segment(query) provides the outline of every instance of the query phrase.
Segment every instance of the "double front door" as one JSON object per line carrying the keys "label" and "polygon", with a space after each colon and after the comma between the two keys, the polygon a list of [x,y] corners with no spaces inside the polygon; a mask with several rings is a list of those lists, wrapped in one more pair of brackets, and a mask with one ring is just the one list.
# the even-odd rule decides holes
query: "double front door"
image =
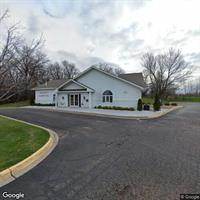
{"label": "double front door", "polygon": [[81,104],[80,100],[81,102],[81,94],[69,94],[69,106],[72,107],[79,107]]}

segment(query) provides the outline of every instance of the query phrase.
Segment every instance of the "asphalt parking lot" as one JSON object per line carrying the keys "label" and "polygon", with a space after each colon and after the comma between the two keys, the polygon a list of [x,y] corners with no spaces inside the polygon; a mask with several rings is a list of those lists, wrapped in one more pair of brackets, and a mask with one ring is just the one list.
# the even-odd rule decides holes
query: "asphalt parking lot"
{"label": "asphalt parking lot", "polygon": [[25,194],[25,199],[32,200],[98,200],[117,199],[122,200],[126,199],[147,200],[168,200],[180,199],[180,193],[200,193],[200,103],[191,103],[180,109],[158,119],[146,120],[134,120],[114,119],[103,117],[97,117],[24,108],[12,109],[1,109],[0,113],[12,117],[40,125],[55,130],[58,134],[60,139],[58,145],[51,155],[36,167],[21,177],[0,189],[0,194],[2,199],[2,192],[17,193],[21,192]]}

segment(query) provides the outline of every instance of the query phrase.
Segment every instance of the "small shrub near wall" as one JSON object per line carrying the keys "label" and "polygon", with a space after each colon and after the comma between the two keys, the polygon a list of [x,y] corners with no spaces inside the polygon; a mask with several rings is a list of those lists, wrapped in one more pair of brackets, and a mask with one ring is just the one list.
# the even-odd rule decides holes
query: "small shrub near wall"
{"label": "small shrub near wall", "polygon": [[34,99],[32,98],[28,101],[30,101],[30,105],[34,105],[35,103],[34,104]]}
{"label": "small shrub near wall", "polygon": [[161,106],[161,101],[158,97],[157,95],[154,100],[154,104],[153,105],[154,111],[159,111]]}
{"label": "small shrub near wall", "polygon": [[179,104],[175,103],[171,103],[171,106],[177,106]]}
{"label": "small shrub near wall", "polygon": [[36,103],[32,105],[36,106],[55,106],[55,104],[46,104],[45,104]]}
{"label": "small shrub near wall", "polygon": [[141,99],[138,100],[137,109],[138,111],[142,111],[143,104]]}
{"label": "small shrub near wall", "polygon": [[111,106],[104,106],[98,105],[100,106],[95,106],[95,109],[104,109],[117,110],[122,110],[132,111],[136,110],[132,107],[125,107]]}

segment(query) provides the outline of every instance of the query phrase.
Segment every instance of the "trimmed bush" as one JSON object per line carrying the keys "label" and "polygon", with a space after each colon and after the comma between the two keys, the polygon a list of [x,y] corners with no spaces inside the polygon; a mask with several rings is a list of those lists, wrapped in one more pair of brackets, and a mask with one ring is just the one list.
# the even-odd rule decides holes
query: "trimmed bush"
{"label": "trimmed bush", "polygon": [[163,105],[168,106],[171,104],[168,102],[167,102]]}
{"label": "trimmed bush", "polygon": [[55,104],[44,104],[36,103],[33,105],[38,106],[55,106]]}
{"label": "trimmed bush", "polygon": [[171,103],[171,106],[177,106],[179,104],[175,103]]}
{"label": "trimmed bush", "polygon": [[154,111],[159,111],[161,106],[161,102],[159,98],[157,97],[159,96],[155,96],[154,104],[153,105]]}
{"label": "trimmed bush", "polygon": [[142,108],[143,104],[141,99],[138,100],[137,109],[138,111],[142,111]]}
{"label": "trimmed bush", "polygon": [[30,105],[34,105],[34,98],[30,98]]}

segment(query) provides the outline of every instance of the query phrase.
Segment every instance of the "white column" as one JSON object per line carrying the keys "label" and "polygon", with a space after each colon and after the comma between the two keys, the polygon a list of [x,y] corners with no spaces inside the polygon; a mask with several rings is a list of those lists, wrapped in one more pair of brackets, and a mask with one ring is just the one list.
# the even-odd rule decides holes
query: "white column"
{"label": "white column", "polygon": [[89,108],[92,108],[92,103],[91,92],[89,92]]}
{"label": "white column", "polygon": [[55,95],[56,93],[55,98],[55,107],[58,107],[58,90],[56,90]]}

